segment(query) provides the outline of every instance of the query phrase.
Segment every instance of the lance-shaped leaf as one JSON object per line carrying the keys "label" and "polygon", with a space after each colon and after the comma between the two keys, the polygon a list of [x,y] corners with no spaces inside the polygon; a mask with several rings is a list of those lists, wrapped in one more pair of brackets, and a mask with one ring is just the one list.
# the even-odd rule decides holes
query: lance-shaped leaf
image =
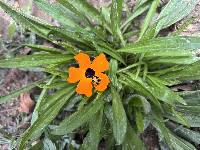
{"label": "lance-shaped leaf", "polygon": [[127,28],[128,25],[137,17],[146,11],[149,7],[151,3],[151,1],[147,1],[145,2],[140,5],[137,6],[139,7],[136,7],[130,15],[131,16],[128,16],[127,20],[122,24],[121,28],[125,28],[123,27]]}
{"label": "lance-shaped leaf", "polygon": [[160,0],[153,0],[150,8],[143,23],[142,22],[141,31],[139,37],[139,39],[141,39],[148,28],[154,15],[155,15],[157,8],[160,2]]}
{"label": "lance-shaped leaf", "polygon": [[55,128],[52,132],[52,134],[58,135],[62,135],[67,134],[71,132],[85,123],[91,119],[95,114],[96,113],[103,107],[104,103],[103,98],[102,100],[102,95],[98,95],[96,99],[91,103],[87,106],[83,107],[67,118],[62,121],[59,125],[59,126]]}
{"label": "lance-shaped leaf", "polygon": [[179,70],[169,72],[162,75],[159,77],[172,80],[173,78],[173,80],[176,79],[181,81],[184,80],[196,80],[200,79],[200,72],[199,67],[200,69],[200,61],[198,61],[189,65],[181,66]]}
{"label": "lance-shaped leaf", "polygon": [[99,23],[100,23],[104,20],[101,19],[103,19],[98,10],[87,2],[88,1],[82,0],[58,0],[58,2],[62,4],[67,8],[74,12],[75,13],[79,16],[83,17],[84,16],[87,18],[91,18],[91,20],[94,20],[98,22]]}
{"label": "lance-shaped leaf", "polygon": [[56,54],[33,54],[35,55],[18,56],[14,58],[4,59],[0,60],[0,68],[22,68],[33,67],[47,65],[59,63],[66,62],[73,59],[73,57],[72,55]]}
{"label": "lance-shaped leaf", "polygon": [[42,45],[28,44],[26,44],[22,45],[30,48],[33,50],[38,51],[48,52],[54,54],[61,54],[65,52],[61,50],[56,48],[44,46]]}
{"label": "lance-shaped leaf", "polygon": [[[39,116],[37,120],[26,130],[22,136],[20,141],[19,148],[21,150],[25,149],[26,144],[28,140],[33,138],[36,135],[41,132],[41,130],[51,122],[56,116],[59,112],[60,110],[64,105],[70,98],[74,93],[74,88],[72,85],[71,87],[65,88],[65,95],[63,96],[59,96],[58,98],[56,95],[54,99],[53,96],[51,101],[55,100],[53,106],[52,104],[47,107],[45,111],[43,111],[43,114]],[[48,101],[47,104],[48,106]]]}
{"label": "lance-shaped leaf", "polygon": [[160,103],[155,95],[151,92],[151,88],[144,82],[143,82],[141,78],[138,77],[137,79],[134,74],[130,73],[127,74],[129,75],[121,75],[122,79],[122,81],[120,78],[120,82],[121,82],[126,85],[128,86],[139,93],[140,94],[141,94],[148,98],[157,106],[162,110],[161,104]]}
{"label": "lance-shaped leaf", "polygon": [[81,147],[82,150],[94,150],[98,149],[98,146],[101,139],[101,131],[103,116],[103,108],[100,110],[93,116],[95,117],[92,117],[89,123],[89,132],[84,140],[83,145]]}
{"label": "lance-shaped leaf", "polygon": [[134,130],[129,122],[128,123],[126,135],[124,141],[122,145],[122,150],[143,150],[144,148],[144,146],[141,140],[138,135],[137,135],[135,130]]}
{"label": "lance-shaped leaf", "polygon": [[119,94],[118,93],[113,87],[112,89],[112,104],[113,120],[113,132],[115,139],[117,143],[118,144],[122,144],[124,140],[126,132],[127,126],[127,119],[125,111],[123,105],[122,101]]}
{"label": "lance-shaped leaf", "polygon": [[148,40],[142,41],[136,43],[130,44],[118,50],[118,52],[132,53],[136,54],[141,53],[147,53],[145,54],[149,57],[166,56],[172,56],[170,57],[177,56],[193,56],[193,55],[192,51],[196,50],[200,48],[200,38],[198,37],[181,37],[177,36],[173,37],[161,37]]}
{"label": "lance-shaped leaf", "polygon": [[46,12],[56,20],[60,22],[63,26],[70,27],[68,26],[73,27],[78,27],[78,25],[75,21],[75,17],[71,16],[74,15],[67,9],[62,5],[56,2],[55,2],[51,4],[48,1],[44,0],[35,0],[36,3],[40,8]]}
{"label": "lance-shaped leaf", "polygon": [[123,2],[123,0],[112,0],[111,14],[110,16],[112,27],[113,32],[117,32],[118,29],[120,25],[121,17]]}
{"label": "lance-shaped leaf", "polygon": [[184,1],[176,0],[170,0],[168,3],[161,12],[159,16],[159,20],[156,27],[156,34],[162,29],[163,29],[179,21],[185,17],[194,9],[196,5],[199,1],[200,0],[182,0]]}
{"label": "lance-shaped leaf", "polygon": [[176,93],[164,85],[163,84],[161,79],[151,76],[147,76],[147,82],[150,86],[152,93],[159,99],[171,105],[175,104],[177,102],[184,104],[186,104],[182,97],[181,97]]}
{"label": "lance-shaped leaf", "polygon": [[26,14],[21,11],[15,9],[9,6],[5,3],[1,1],[0,2],[0,7],[12,17],[17,23],[19,23],[32,31],[43,37],[46,37],[47,39],[47,36],[51,30],[49,28],[51,25],[40,19]]}
{"label": "lance-shaped leaf", "polygon": [[187,139],[187,140],[192,142],[198,145],[199,143],[200,145],[200,133],[196,131],[194,131],[190,129],[186,128],[182,126],[180,126],[172,122],[169,122],[168,120],[167,125],[172,131],[173,132],[179,136],[185,138],[183,139]]}

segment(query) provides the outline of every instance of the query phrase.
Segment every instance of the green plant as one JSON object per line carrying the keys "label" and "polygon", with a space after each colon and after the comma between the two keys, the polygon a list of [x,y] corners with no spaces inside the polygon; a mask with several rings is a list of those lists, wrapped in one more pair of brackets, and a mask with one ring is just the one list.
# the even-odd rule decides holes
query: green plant
{"label": "green plant", "polygon": [[[194,37],[168,36],[162,38],[159,31],[175,23],[188,15],[198,2],[198,0],[178,2],[180,0],[172,0],[164,7],[156,20],[151,24],[161,0],[137,0],[133,11],[127,10],[127,18],[121,18],[122,14],[122,9],[127,5],[121,0],[113,0],[110,7],[102,7],[99,11],[84,0],[58,0],[52,4],[45,0],[35,0],[37,5],[60,23],[60,26],[54,26],[40,19],[26,14],[7,5],[2,1],[0,1],[0,7],[12,17],[17,22],[38,35],[55,44],[57,48],[52,48],[39,45],[27,44],[23,46],[32,48],[32,55],[18,56],[14,58],[0,60],[0,68],[20,68],[39,67],[50,75],[47,78],[20,89],[0,98],[0,103],[6,102],[15,96],[17,96],[22,92],[27,91],[37,86],[43,89],[42,90],[33,113],[31,125],[18,140],[19,150],[25,149],[29,140],[34,141],[43,135],[41,140],[34,146],[28,145],[30,149],[41,149],[46,146],[52,149],[63,149],[63,143],[67,144],[69,148],[89,149],[93,150],[97,148],[102,138],[106,140],[108,149],[112,149],[115,147],[126,150],[130,149],[142,150],[144,146],[138,135],[143,132],[150,123],[158,130],[160,141],[165,142],[170,149],[186,150],[192,150],[196,149],[191,143],[196,145],[200,144],[198,132],[193,131],[188,127],[200,127],[199,117],[199,112],[200,108],[198,100],[198,95],[199,91],[187,92],[173,92],[170,87],[184,82],[188,80],[198,80],[200,77],[200,62],[197,54],[200,47],[200,37]],[[67,71],[70,65],[75,63],[74,57],[81,50],[92,56],[96,56],[100,53],[104,53],[110,61],[110,68],[108,72],[111,82],[108,89],[105,92],[95,93],[89,98],[79,95],[75,91],[75,86],[66,82],[68,75]],[[140,28],[132,24],[138,15],[148,12]],[[81,132],[86,135],[81,146],[76,143],[73,135],[77,132]],[[73,113],[62,120],[55,120],[55,117],[63,110]],[[48,91],[53,89],[55,92],[49,96]],[[129,42],[132,36],[137,37],[131,42]]]}

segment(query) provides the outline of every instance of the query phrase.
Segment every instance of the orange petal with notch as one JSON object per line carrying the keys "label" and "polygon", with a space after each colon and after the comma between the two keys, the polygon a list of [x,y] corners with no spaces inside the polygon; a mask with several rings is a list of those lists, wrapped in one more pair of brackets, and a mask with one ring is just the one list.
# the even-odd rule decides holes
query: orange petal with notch
{"label": "orange petal with notch", "polygon": [[77,86],[76,91],[77,93],[87,95],[85,96],[90,97],[92,94],[92,80],[88,78],[86,78],[82,80],[81,79]]}
{"label": "orange petal with notch", "polygon": [[109,63],[106,58],[104,54],[102,53],[94,59],[92,63],[92,66],[91,66],[95,71],[99,72],[103,72],[109,69]]}
{"label": "orange petal with notch", "polygon": [[96,85],[95,88],[97,91],[102,91],[106,90],[109,83],[110,83],[110,79],[109,78],[106,74],[100,73],[98,73],[94,74],[102,80],[100,81],[99,85]]}
{"label": "orange petal with notch", "polygon": [[68,76],[67,81],[70,83],[74,83],[78,82],[81,78],[81,73],[80,75],[81,69],[80,68],[70,67],[68,71],[69,73],[69,78]]}
{"label": "orange petal with notch", "polygon": [[90,66],[91,64],[90,58],[87,54],[79,52],[81,53],[78,54],[74,57],[78,63],[80,68],[82,67],[86,68]]}

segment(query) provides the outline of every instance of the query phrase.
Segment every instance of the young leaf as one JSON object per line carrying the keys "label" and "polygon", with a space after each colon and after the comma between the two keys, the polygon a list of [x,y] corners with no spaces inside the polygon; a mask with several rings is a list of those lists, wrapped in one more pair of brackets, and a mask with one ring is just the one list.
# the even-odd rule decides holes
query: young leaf
{"label": "young leaf", "polygon": [[112,104],[113,120],[113,132],[115,139],[117,143],[118,144],[122,144],[124,140],[126,132],[127,126],[127,121],[126,114],[124,109],[123,104],[121,100],[120,96],[114,88],[112,88]]}
{"label": "young leaf", "polygon": [[156,27],[156,33],[154,34],[157,34],[160,30],[165,28],[179,21],[189,14],[195,7],[199,0],[195,0],[189,1],[185,0],[180,2],[180,0],[170,0],[168,3],[161,12],[159,16],[159,20]]}
{"label": "young leaf", "polygon": [[52,134],[58,135],[62,135],[67,134],[71,132],[75,129],[79,127],[91,119],[95,114],[97,112],[103,107],[104,103],[103,98],[102,100],[102,95],[98,95],[96,99],[90,104],[87,106],[83,107],[67,118],[62,121],[59,126],[55,128],[52,132]]}
{"label": "young leaf", "polygon": [[43,110],[43,114],[39,116],[39,118],[34,122],[32,126],[31,126],[26,130],[22,136],[20,141],[19,148],[21,150],[25,149],[26,143],[29,139],[33,138],[34,136],[35,135],[41,132],[41,130],[51,122],[56,116],[59,112],[60,110],[64,105],[70,98],[74,93],[74,87],[72,86],[65,89],[66,91],[66,95],[61,98],[57,99],[57,97],[56,96],[57,101],[55,101],[54,105],[49,105],[49,108],[48,106],[44,112]]}
{"label": "young leaf", "polygon": [[135,117],[137,128],[139,132],[140,133],[144,132],[144,117],[141,111],[142,110],[136,109],[135,110]]}
{"label": "young leaf", "polygon": [[146,98],[140,95],[134,94],[135,95],[130,95],[127,99],[128,102],[129,100],[128,105],[136,108],[133,109],[137,108],[135,109],[139,108],[139,109],[143,108],[145,114],[149,114],[151,111],[151,105],[147,100]]}
{"label": "young leaf", "polygon": [[66,62],[73,59],[73,57],[72,55],[56,54],[33,54],[35,55],[18,56],[14,58],[4,59],[0,60],[0,68],[21,68],[34,67],[38,66],[54,64],[64,62]]}

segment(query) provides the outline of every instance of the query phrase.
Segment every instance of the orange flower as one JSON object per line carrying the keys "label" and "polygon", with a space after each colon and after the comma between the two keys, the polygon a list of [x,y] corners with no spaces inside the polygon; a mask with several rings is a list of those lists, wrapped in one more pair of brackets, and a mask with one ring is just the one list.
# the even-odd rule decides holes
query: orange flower
{"label": "orange flower", "polygon": [[93,85],[97,91],[105,91],[110,81],[108,75],[101,73],[109,69],[109,63],[106,58],[104,54],[101,54],[94,59],[92,63],[91,64],[90,58],[87,54],[81,53],[79,53],[74,57],[77,62],[78,62],[79,66],[79,68],[71,67],[69,69],[69,76],[67,80],[70,83],[75,83],[79,81],[80,81],[77,86],[76,91],[77,93],[87,95],[85,96],[90,97],[92,94]]}

